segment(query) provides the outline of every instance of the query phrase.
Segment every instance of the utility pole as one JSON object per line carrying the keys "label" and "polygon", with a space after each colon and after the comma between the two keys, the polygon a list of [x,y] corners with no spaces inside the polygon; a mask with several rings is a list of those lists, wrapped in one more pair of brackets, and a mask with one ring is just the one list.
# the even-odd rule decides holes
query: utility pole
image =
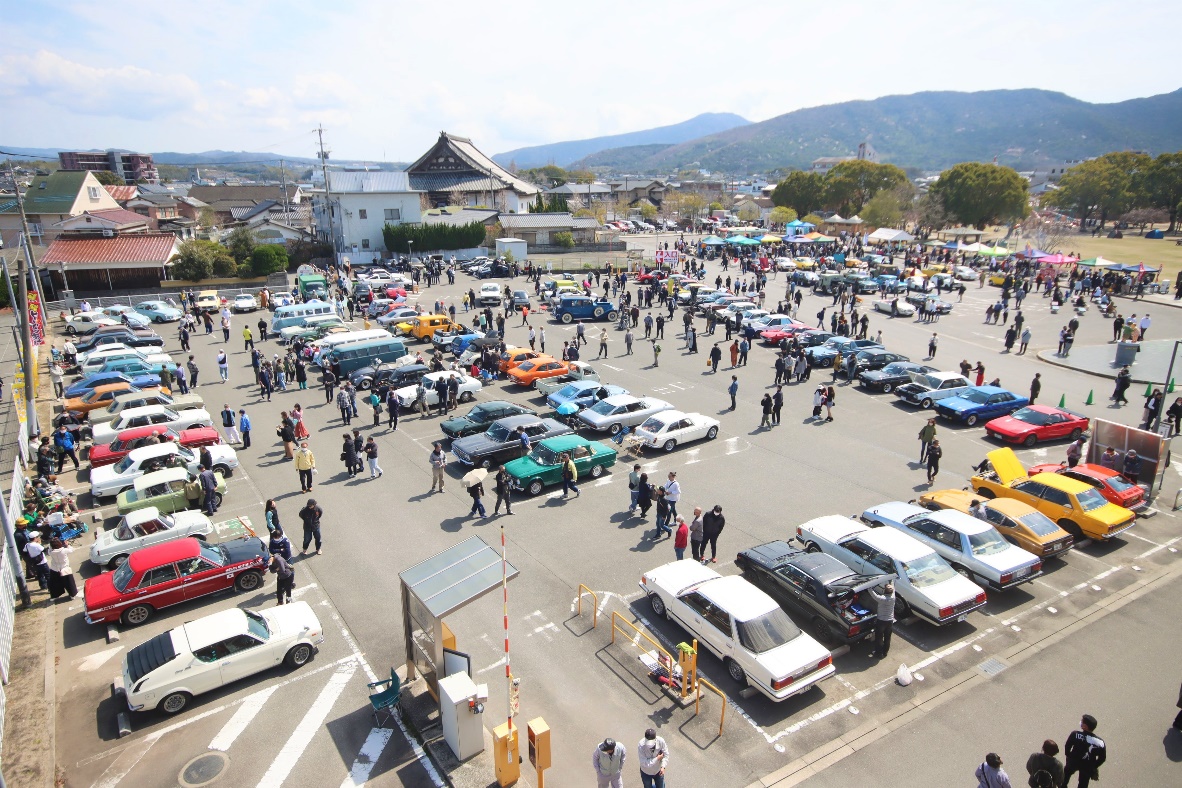
{"label": "utility pole", "polygon": [[281,179],[282,197],[285,215],[289,210],[289,206],[286,188],[286,184],[284,160],[280,158],[281,172]]}
{"label": "utility pole", "polygon": [[11,157],[8,161],[9,175],[12,180],[20,218],[25,253],[34,289],[38,293],[43,311],[45,300],[40,285],[38,272],[33,254],[29,244],[30,232],[22,195],[12,163]]}
{"label": "utility pole", "polygon": [[327,212],[332,246],[335,253],[340,251],[335,230],[335,221],[327,169],[327,162],[330,152],[325,150],[323,138],[323,126],[318,126],[317,130],[319,141],[319,150],[318,155],[321,162],[325,193],[325,208]]}
{"label": "utility pole", "polygon": [[[21,239],[25,255],[25,263],[28,269],[22,264],[19,253],[15,255],[19,285],[19,306],[13,303],[14,313],[19,311],[22,335],[24,390],[27,428],[31,436],[40,434],[35,403],[34,376],[31,327],[28,300],[28,275],[36,276],[36,267],[29,241],[29,229],[21,191],[11,160],[8,160],[9,172],[12,179],[22,227]],[[41,298],[40,305],[43,314],[45,301]],[[34,280],[35,288],[38,283]]]}

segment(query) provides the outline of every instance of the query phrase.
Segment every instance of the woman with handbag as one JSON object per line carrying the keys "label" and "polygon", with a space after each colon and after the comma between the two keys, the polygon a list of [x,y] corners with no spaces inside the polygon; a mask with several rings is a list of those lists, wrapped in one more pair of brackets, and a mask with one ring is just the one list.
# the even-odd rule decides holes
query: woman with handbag
{"label": "woman with handbag", "polygon": [[352,436],[346,433],[343,440],[341,459],[345,464],[350,477],[351,478],[356,475],[359,462],[358,452]]}

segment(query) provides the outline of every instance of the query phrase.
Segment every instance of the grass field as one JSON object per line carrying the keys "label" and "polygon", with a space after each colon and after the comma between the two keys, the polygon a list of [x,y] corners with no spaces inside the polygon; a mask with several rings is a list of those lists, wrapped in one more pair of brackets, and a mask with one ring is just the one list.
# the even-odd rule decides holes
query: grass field
{"label": "grass field", "polygon": [[[1080,233],[1066,236],[1058,249],[1043,251],[1070,253],[1083,259],[1101,256],[1114,262],[1134,265],[1142,263],[1148,268],[1163,267],[1159,279],[1175,282],[1182,273],[1182,246],[1177,245],[1173,236],[1157,240],[1127,234],[1123,239],[1110,239],[1103,237],[1092,238],[1090,234]],[[1026,244],[1023,240],[1017,248],[1021,248]]]}

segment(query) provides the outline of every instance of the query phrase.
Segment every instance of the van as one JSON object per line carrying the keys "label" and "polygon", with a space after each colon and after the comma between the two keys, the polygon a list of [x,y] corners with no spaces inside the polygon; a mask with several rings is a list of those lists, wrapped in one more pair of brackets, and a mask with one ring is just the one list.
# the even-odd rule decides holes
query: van
{"label": "van", "polygon": [[277,334],[284,328],[305,324],[307,318],[318,316],[336,314],[333,306],[326,302],[315,299],[304,303],[293,304],[276,308],[269,331]]}
{"label": "van", "polygon": [[337,347],[353,343],[385,338],[391,336],[389,332],[383,329],[364,330],[332,334],[312,343],[312,362],[320,365],[321,359]]}
{"label": "van", "polygon": [[317,315],[305,318],[303,325],[290,326],[284,329],[279,332],[279,341],[284,344],[290,341],[292,338],[309,329],[321,326],[325,327],[338,325],[344,327],[345,323],[341,318],[335,314]]}
{"label": "van", "polygon": [[338,346],[327,354],[327,361],[324,366],[339,364],[339,373],[342,378],[363,367],[376,365],[385,362],[391,362],[408,354],[403,341],[387,334],[385,338],[375,339]]}

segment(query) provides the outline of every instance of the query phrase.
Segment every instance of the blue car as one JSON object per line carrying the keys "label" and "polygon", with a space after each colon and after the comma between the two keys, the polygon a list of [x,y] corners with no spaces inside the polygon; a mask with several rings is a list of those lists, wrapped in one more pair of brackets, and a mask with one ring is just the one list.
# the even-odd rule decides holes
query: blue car
{"label": "blue car", "polygon": [[182,314],[181,310],[161,300],[150,300],[135,304],[134,310],[155,323],[175,322],[180,320]]}
{"label": "blue car", "polygon": [[554,317],[564,323],[570,323],[575,320],[606,320],[613,323],[618,317],[618,312],[612,301],[596,299],[589,296],[581,295],[562,296],[553,312]]}
{"label": "blue car", "polygon": [[881,287],[885,287],[887,293],[895,294],[907,292],[907,285],[894,275],[883,274],[876,277],[874,281]]}
{"label": "blue car", "polygon": [[125,382],[138,389],[160,386],[160,379],[158,374],[131,376],[118,372],[110,371],[108,372],[96,372],[75,382],[65,389],[65,398],[72,398],[81,396],[99,386],[116,383]]}
{"label": "blue car", "polygon": [[547,396],[547,403],[556,410],[562,405],[569,403],[582,409],[610,396],[630,393],[619,386],[603,384],[597,381],[588,381],[584,380],[573,382]]}
{"label": "blue car", "polygon": [[122,359],[106,363],[101,372],[118,372],[133,378],[140,376],[151,376],[155,377],[159,386],[159,374],[166,365],[171,369],[176,365],[171,362],[160,362],[149,364],[139,359]]}
{"label": "blue car", "polygon": [[838,352],[842,354],[843,358],[853,353],[869,349],[882,349],[881,345],[871,340],[863,339],[853,339],[848,337],[834,336],[827,340],[821,346],[809,347],[804,351],[809,364],[813,367],[831,367]]}
{"label": "blue car", "polygon": [[972,426],[981,421],[1008,415],[1029,404],[1028,398],[1005,389],[993,386],[974,386],[956,396],[938,400],[935,404],[935,410],[943,417]]}

